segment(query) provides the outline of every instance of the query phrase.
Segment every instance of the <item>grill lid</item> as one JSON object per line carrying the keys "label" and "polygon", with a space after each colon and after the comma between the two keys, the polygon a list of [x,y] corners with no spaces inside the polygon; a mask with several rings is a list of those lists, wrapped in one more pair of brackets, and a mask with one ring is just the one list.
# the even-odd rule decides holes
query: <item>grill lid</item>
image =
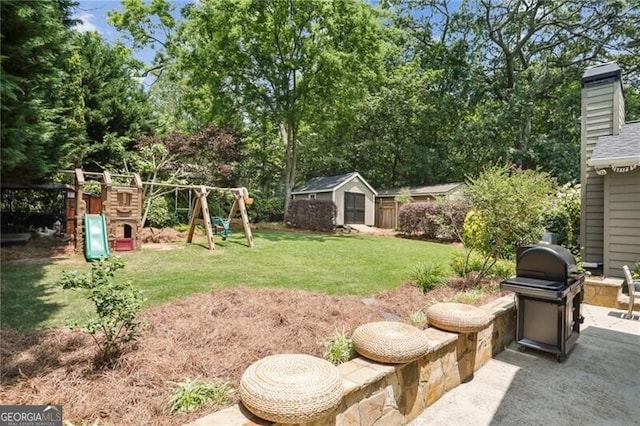
{"label": "grill lid", "polygon": [[532,246],[527,246],[519,248],[517,252],[516,273],[518,277],[561,282],[567,283],[571,276],[578,273],[575,258],[569,250],[561,246],[549,244],[540,244]]}

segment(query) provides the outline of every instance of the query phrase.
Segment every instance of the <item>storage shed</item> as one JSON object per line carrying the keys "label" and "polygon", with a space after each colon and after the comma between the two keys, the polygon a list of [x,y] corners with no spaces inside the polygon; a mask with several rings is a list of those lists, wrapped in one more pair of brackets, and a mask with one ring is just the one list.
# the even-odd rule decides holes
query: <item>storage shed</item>
{"label": "storage shed", "polygon": [[396,201],[396,197],[407,191],[413,202],[433,200],[438,197],[443,197],[450,200],[461,199],[464,197],[464,183],[448,183],[438,185],[388,189],[379,191],[376,197],[377,214],[376,219],[376,226],[380,228],[391,229],[397,228],[399,208],[403,203]]}
{"label": "storage shed", "polygon": [[625,113],[622,80],[622,71],[616,63],[607,63],[586,70],[582,78],[581,179],[582,198],[581,221],[581,241],[583,261],[594,266],[601,267],[605,275],[623,277],[622,264],[632,265],[640,259],[640,122],[625,122]]}
{"label": "storage shed", "polygon": [[333,201],[337,205],[336,226],[341,226],[353,224],[361,224],[373,226],[375,222],[375,198],[377,193],[358,172],[353,172],[348,174],[324,177],[315,177],[303,184],[296,187],[292,190],[292,199],[313,198]]}

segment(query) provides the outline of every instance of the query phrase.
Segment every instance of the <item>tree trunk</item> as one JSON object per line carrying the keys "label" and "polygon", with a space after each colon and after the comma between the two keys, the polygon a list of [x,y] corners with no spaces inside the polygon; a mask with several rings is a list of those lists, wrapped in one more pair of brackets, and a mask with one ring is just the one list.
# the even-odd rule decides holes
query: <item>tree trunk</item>
{"label": "tree trunk", "polygon": [[285,198],[284,202],[285,220],[290,202],[292,189],[295,183],[296,173],[297,151],[297,143],[296,138],[297,134],[295,124],[289,120],[287,123],[280,123],[280,132],[281,138],[286,147],[285,158],[285,173],[284,180]]}

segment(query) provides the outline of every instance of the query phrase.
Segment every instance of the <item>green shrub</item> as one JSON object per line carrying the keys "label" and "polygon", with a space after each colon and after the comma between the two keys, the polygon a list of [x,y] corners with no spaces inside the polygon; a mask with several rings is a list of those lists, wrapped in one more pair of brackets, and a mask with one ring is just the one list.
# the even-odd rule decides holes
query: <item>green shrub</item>
{"label": "green shrub", "polygon": [[[474,251],[468,252],[459,251],[454,253],[452,259],[451,266],[455,274],[461,277],[465,277],[470,273],[479,273],[485,269],[487,270],[485,276],[499,278],[508,278],[515,275],[515,262],[505,259],[488,259],[482,256],[478,253]],[[486,262],[490,265],[487,269]]]}
{"label": "green shrub", "polygon": [[185,232],[189,230],[190,226],[188,223],[177,223],[173,228],[178,232]]}
{"label": "green shrub", "polygon": [[404,187],[400,190],[399,194],[394,197],[394,201],[395,201],[402,204],[407,203],[409,203],[413,201],[413,199],[410,193],[410,188],[408,187]]}
{"label": "green shrub", "polygon": [[580,254],[580,247],[578,238],[580,230],[581,198],[579,185],[573,185],[569,183],[561,187],[555,195],[553,206],[545,214],[544,220],[545,228],[548,232],[554,233],[558,235],[558,244],[567,248],[576,256]]}
{"label": "green shrub", "polygon": [[448,277],[442,265],[438,264],[424,264],[416,267],[413,272],[411,277],[415,282],[418,288],[424,293],[442,285],[446,284]]}
{"label": "green shrub", "polygon": [[332,337],[325,344],[324,358],[333,364],[338,365],[348,361],[355,356],[355,351],[352,340],[348,337],[343,329],[342,331],[336,330]]}
{"label": "green shrub", "polygon": [[451,241],[463,241],[463,227],[467,213],[471,210],[468,202],[463,200],[450,200],[440,197],[436,199],[438,207],[434,215],[429,218],[436,225],[436,238]]}
{"label": "green shrub", "polygon": [[152,200],[147,219],[150,225],[157,228],[163,228],[169,224],[173,217],[172,213],[169,210],[167,199],[163,197],[159,197]]}
{"label": "green shrub", "polygon": [[282,198],[268,198],[254,197],[254,203],[250,206],[248,208],[252,223],[265,222],[282,222],[284,219],[284,204]]}
{"label": "green shrub", "polygon": [[407,234],[420,235],[431,239],[435,239],[437,234],[437,225],[431,218],[437,215],[438,205],[435,201],[423,201],[404,204],[399,208],[398,215],[398,227]]}
{"label": "green shrub", "polygon": [[484,222],[480,213],[472,210],[468,212],[465,218],[463,228],[463,239],[466,247],[478,247],[482,246],[486,232],[486,223]]}
{"label": "green shrub", "polygon": [[224,191],[213,191],[207,196],[207,201],[209,212],[211,217],[227,217],[233,204],[235,200],[232,194],[228,192]]}
{"label": "green shrub", "polygon": [[507,259],[498,259],[494,265],[489,269],[488,275],[496,278],[505,279],[514,276],[516,272],[515,268],[516,268],[515,262]]}
{"label": "green shrub", "polygon": [[485,169],[477,178],[469,180],[466,189],[466,195],[479,218],[472,226],[479,228],[464,238],[465,248],[477,250],[485,259],[484,266],[475,279],[478,283],[493,264],[493,260],[501,258],[515,259],[515,251],[517,247],[538,242],[544,230],[544,215],[551,207],[556,184],[552,177],[546,173],[534,170],[527,170],[506,166],[493,166]]}
{"label": "green shrub", "polygon": [[469,289],[465,291],[458,292],[452,297],[445,300],[442,302],[451,302],[468,304],[472,304],[476,302],[486,296],[490,294],[494,294],[500,290],[499,284],[494,284],[488,285],[479,286]]}
{"label": "green shrub", "polygon": [[90,333],[100,350],[96,362],[101,365],[110,365],[121,352],[124,344],[133,341],[137,338],[140,322],[135,318],[141,307],[142,301],[139,291],[133,288],[130,281],[114,283],[111,279],[117,270],[124,268],[124,261],[118,257],[111,258],[91,263],[91,272],[87,274],[82,274],[75,271],[63,271],[63,278],[58,282],[64,289],[83,290],[88,291],[87,297],[95,304],[97,318],[92,319],[83,327]]}
{"label": "green shrub", "polygon": [[414,312],[409,316],[409,323],[417,327],[421,327],[425,325],[427,322],[427,316],[425,312],[421,310]]}
{"label": "green shrub", "polygon": [[198,378],[193,380],[186,378],[181,383],[177,383],[170,399],[170,408],[172,413],[190,413],[202,407],[212,405],[223,405],[230,401],[235,391],[229,383],[217,380],[209,381]]}

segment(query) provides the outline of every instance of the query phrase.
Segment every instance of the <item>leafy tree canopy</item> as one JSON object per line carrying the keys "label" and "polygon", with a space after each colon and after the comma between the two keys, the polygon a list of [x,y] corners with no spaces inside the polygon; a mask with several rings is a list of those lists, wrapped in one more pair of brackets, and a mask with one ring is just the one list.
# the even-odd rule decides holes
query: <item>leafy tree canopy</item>
{"label": "leafy tree canopy", "polygon": [[2,109],[1,136],[2,141],[1,156],[2,181],[39,180],[66,164],[74,139],[80,136],[82,124],[73,112],[80,101],[75,93],[66,91],[73,81],[71,62],[73,50],[70,27],[72,23],[70,16],[74,3],[67,0],[33,2],[8,0],[0,2],[0,26],[2,46],[0,84]]}

